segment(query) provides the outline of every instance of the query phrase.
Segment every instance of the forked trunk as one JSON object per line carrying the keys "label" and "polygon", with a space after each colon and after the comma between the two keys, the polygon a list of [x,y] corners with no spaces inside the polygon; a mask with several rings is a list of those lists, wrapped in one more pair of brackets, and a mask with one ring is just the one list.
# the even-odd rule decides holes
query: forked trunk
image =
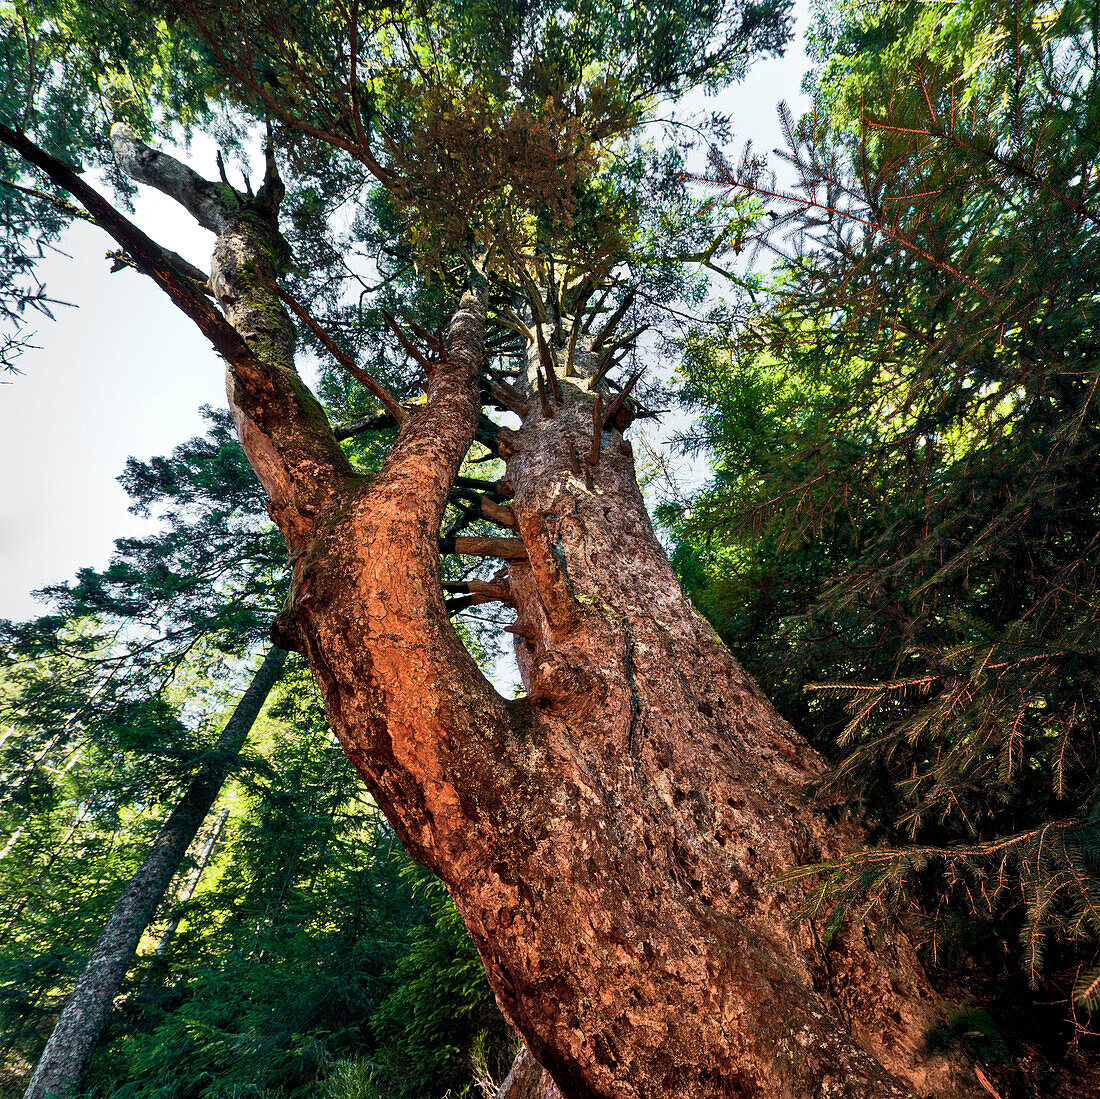
{"label": "forked trunk", "polygon": [[497,586],[483,585],[513,605],[526,698],[506,701],[488,684],[451,626],[441,587],[439,529],[453,480],[478,427],[485,313],[484,283],[477,274],[454,314],[444,359],[430,370],[426,404],[404,418],[391,456],[373,479],[352,472],[319,408],[294,374],[293,336],[272,289],[278,180],[272,173],[250,210],[208,214],[203,181],[159,170],[157,156],[119,127],[115,150],[127,169],[175,194],[220,234],[211,281],[233,331],[177,289],[172,293],[216,338],[229,363],[229,393],[243,446],[265,489],[294,564],[294,582],[276,637],[308,654],[335,733],[409,850],[445,879],[470,929],[501,1007],[566,1097],[898,1097],[912,1093],[963,1096],[973,1090],[954,1066],[926,1056],[923,1035],[936,1018],[932,992],[905,938],[855,929],[824,950],[812,926],[789,923],[800,898],[771,884],[787,869],[850,849],[861,837],[814,815],[805,795],[823,762],[769,705],[685,598],[651,529],[622,431],[629,407],[601,408],[593,440],[595,354],[579,347],[568,377],[549,347],[533,347],[515,404],[526,409],[521,429],[498,433],[513,502],[483,507],[509,537],[460,540],[445,550],[497,555],[509,563]]}
{"label": "forked trunk", "polygon": [[787,869],[843,851],[852,839],[814,817],[804,790],[823,771],[820,759],[774,711],[683,595],[653,532],[637,484],[630,446],[612,424],[592,444],[594,396],[586,387],[596,356],[579,352],[577,376],[558,378],[544,409],[529,384],[529,414],[520,431],[500,433],[519,544],[458,542],[457,548],[508,554],[505,599],[516,606],[517,653],[528,696],[512,702],[497,696],[465,652],[447,617],[441,591],[438,534],[449,487],[477,423],[482,303],[468,292],[454,318],[448,356],[430,379],[428,404],[404,425],[390,459],[370,485],[349,483],[345,496],[319,519],[317,533],[295,565],[293,625],[318,677],[332,727],[409,850],[445,879],[481,952],[497,1001],[566,1096],[903,1096],[899,1075],[926,1091],[955,1094],[950,1069],[923,1056],[923,1036],[935,1018],[931,991],[903,938],[870,945],[856,932],[826,956],[812,927],[790,928],[799,898],[770,884]]}

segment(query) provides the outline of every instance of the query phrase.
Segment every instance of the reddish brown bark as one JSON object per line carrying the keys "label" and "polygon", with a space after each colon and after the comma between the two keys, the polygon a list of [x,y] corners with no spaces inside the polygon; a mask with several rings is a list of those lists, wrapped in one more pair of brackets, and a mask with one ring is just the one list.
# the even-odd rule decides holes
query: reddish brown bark
{"label": "reddish brown bark", "polygon": [[[508,566],[528,698],[507,703],[488,686],[450,626],[442,600],[437,539],[450,482],[473,436],[479,406],[472,376],[480,359],[481,303],[468,293],[456,313],[445,362],[433,371],[426,407],[408,420],[387,463],[370,485],[351,481],[318,522],[295,566],[294,626],[319,679],[332,726],[411,852],[445,878],[477,943],[501,1006],[567,1096],[905,1095],[879,1062],[925,1089],[944,1090],[948,1072],[921,1057],[922,1035],[933,1019],[931,995],[903,941],[874,950],[853,935],[835,973],[809,930],[788,928],[797,899],[769,885],[779,873],[844,846],[812,817],[803,789],[822,769],[817,757],[763,699],[684,598],[648,523],[628,448],[617,431],[607,431],[590,479],[575,473],[577,443],[593,418],[584,376],[562,380],[563,402],[547,417],[533,399],[527,423],[509,439],[513,511],[527,557]],[[300,537],[299,515],[272,508],[291,541]]]}
{"label": "reddish brown bark", "polygon": [[970,1090],[954,1067],[926,1057],[922,1037],[936,1016],[931,991],[905,938],[886,935],[872,944],[858,928],[825,953],[812,927],[789,924],[799,898],[771,883],[794,866],[843,851],[859,838],[815,817],[804,794],[823,763],[759,693],[683,595],[649,524],[619,416],[593,441],[595,353],[577,346],[572,377],[545,377],[536,346],[519,389],[525,401],[525,423],[505,440],[515,533],[478,553],[509,549],[507,579],[527,697],[505,701],[486,681],[451,626],[442,595],[438,538],[448,492],[477,425],[485,311],[481,289],[466,292],[455,312],[442,362],[432,367],[426,404],[402,423],[393,452],[375,478],[360,477],[347,466],[325,421],[293,371],[293,335],[267,285],[270,226],[254,215],[228,220],[215,253],[212,286],[252,350],[249,361],[230,359],[230,395],[244,447],[265,487],[294,564],[294,582],[278,640],[305,650],[321,687],[332,728],[409,850],[446,880],[480,951],[499,1003],[566,1097],[809,1096],[893,1097],[912,1094],[960,1095]]}

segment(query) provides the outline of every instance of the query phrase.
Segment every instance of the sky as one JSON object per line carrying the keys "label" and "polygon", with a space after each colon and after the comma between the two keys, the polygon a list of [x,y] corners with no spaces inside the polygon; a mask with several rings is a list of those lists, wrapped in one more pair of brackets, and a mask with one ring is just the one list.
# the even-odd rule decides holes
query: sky
{"label": "sky", "polygon": [[[55,309],[56,320],[34,323],[33,349],[19,357],[20,375],[4,375],[0,387],[0,469],[6,471],[0,491],[0,617],[19,621],[48,611],[31,593],[43,586],[72,578],[80,567],[105,567],[115,539],[149,531],[150,522],[128,513],[128,498],[116,481],[129,455],[143,459],[162,454],[205,429],[198,409],[204,404],[225,407],[224,370],[212,347],[151,281],[129,268],[112,275],[104,255],[115,243],[94,226],[77,222],[59,244],[64,253],[49,256],[39,270],[51,297],[76,305]],[[805,61],[806,0],[797,0],[798,27],[784,58],[757,62],[741,85],[700,101],[701,108],[731,113],[737,142],[727,153],[736,154],[746,137],[762,152],[782,143],[775,106],[784,99],[797,114],[806,105],[799,93]],[[142,187],[134,220],[152,237],[206,270],[214,239],[166,196]],[[216,179],[213,145],[197,143],[183,157],[200,173]]]}

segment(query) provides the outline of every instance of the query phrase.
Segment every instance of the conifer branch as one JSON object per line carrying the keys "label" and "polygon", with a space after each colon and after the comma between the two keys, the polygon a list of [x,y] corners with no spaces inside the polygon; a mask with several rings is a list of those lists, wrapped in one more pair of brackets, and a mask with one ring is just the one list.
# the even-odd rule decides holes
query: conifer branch
{"label": "conifer branch", "polygon": [[157,282],[177,307],[193,321],[224,358],[257,377],[266,371],[245,341],[206,297],[193,280],[180,274],[164,249],[149,237],[80,178],[73,168],[41,149],[22,134],[0,123],[0,140],[14,150],[82,204],[96,224],[114,238],[130,257],[137,269]]}
{"label": "conifer branch", "polygon": [[383,309],[382,313],[385,321],[394,334],[402,348],[415,360],[424,372],[426,378],[430,375],[434,364],[409,340],[391,315]]}

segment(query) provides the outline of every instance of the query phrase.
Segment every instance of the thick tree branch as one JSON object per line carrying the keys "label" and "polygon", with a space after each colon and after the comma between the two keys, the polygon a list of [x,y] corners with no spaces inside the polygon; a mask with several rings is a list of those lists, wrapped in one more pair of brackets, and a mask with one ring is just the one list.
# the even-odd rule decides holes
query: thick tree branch
{"label": "thick tree branch", "polygon": [[246,201],[226,184],[216,184],[200,176],[189,167],[168,154],[153,149],[138,139],[128,125],[117,123],[112,127],[110,137],[113,154],[120,167],[130,178],[158,189],[184,206],[200,225],[218,235],[225,227],[230,216],[240,211]]}
{"label": "thick tree branch", "polygon": [[500,408],[513,412],[523,419],[529,414],[529,406],[520,399],[515,398],[510,391],[495,383],[487,383],[487,393]]}
{"label": "thick tree branch", "polygon": [[274,257],[285,244],[278,234],[277,212],[284,190],[271,150],[267,149],[265,181],[257,197],[245,199],[226,185],[214,185],[166,154],[148,149],[125,125],[112,128],[112,143],[121,167],[168,194],[210,227],[219,227],[209,284],[227,314],[221,325],[235,334],[248,353],[223,353],[229,368],[227,380],[228,395],[243,447],[268,496],[270,506],[292,556],[301,553],[311,538],[316,517],[353,472],[318,401],[297,375],[294,358],[295,329],[272,288],[275,284]]}
{"label": "thick tree branch", "polygon": [[510,508],[497,504],[486,497],[482,497],[479,501],[480,510],[483,516],[498,525],[512,530],[516,530],[516,518]]}
{"label": "thick tree branch", "polygon": [[506,500],[511,494],[510,487],[506,481],[490,481],[459,475],[454,478],[454,485],[480,491],[487,495],[499,497]]}
{"label": "thick tree branch", "polygon": [[40,170],[54,183],[69,193],[82,204],[96,224],[116,240],[133,260],[135,267],[158,283],[178,308],[194,321],[225,359],[252,371],[262,371],[253,353],[241,336],[214,307],[195,283],[178,272],[163,248],[150,238],[109,203],[105,198],[83,181],[73,168],[46,152],[22,134],[0,123],[0,140]]}
{"label": "thick tree branch", "polygon": [[511,561],[521,561],[527,558],[527,550],[521,538],[471,537],[457,537],[441,544],[441,552],[454,553],[461,555],[495,557]]}
{"label": "thick tree branch", "polygon": [[[165,247],[163,251],[166,258],[176,269],[183,276],[194,281],[205,294],[212,296],[213,292],[209,285],[209,276],[185,258]],[[133,261],[124,250],[120,249],[106,254],[113,261],[111,269],[112,273],[127,267],[138,269]],[[94,220],[81,210],[81,215],[94,224]]]}
{"label": "thick tree branch", "polygon": [[[332,485],[352,473],[317,401],[296,375],[293,365],[293,337],[272,330],[270,307],[251,308],[255,290],[240,285],[241,280],[211,279],[215,290],[237,325],[219,313],[195,279],[179,271],[174,257],[131,222],[79,176],[72,167],[42,149],[24,135],[0,123],[0,139],[82,204],[96,223],[119,243],[138,270],[152,278],[201,330],[228,365],[237,390],[237,404],[251,404],[259,417],[244,414],[266,439],[262,461],[253,444],[249,456],[272,501],[293,499],[294,525],[300,537]],[[145,177],[160,167],[187,192],[185,206],[198,204],[204,190],[194,182],[200,178],[165,154],[140,156],[141,143],[125,128],[115,126],[112,142],[121,146],[126,157],[140,164]],[[235,253],[241,267],[257,262],[271,265],[263,242],[237,241],[242,247],[228,247],[224,229],[219,241],[222,275],[235,265],[223,261],[228,252]],[[243,237],[255,236],[254,217],[245,225],[226,211],[226,230],[243,230]],[[215,218],[208,201],[204,216]],[[308,468],[310,478],[298,476]],[[287,538],[292,548],[298,537]]]}

